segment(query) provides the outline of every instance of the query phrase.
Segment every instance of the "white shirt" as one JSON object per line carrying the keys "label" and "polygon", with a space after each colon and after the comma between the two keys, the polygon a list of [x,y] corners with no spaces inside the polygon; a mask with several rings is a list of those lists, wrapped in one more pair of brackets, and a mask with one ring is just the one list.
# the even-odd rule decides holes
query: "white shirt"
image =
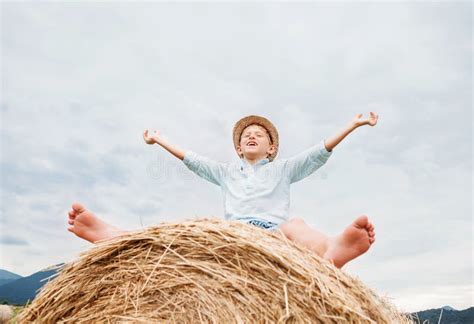
{"label": "white shirt", "polygon": [[290,195],[290,185],[308,176],[324,165],[333,152],[327,151],[323,140],[316,145],[288,159],[277,159],[271,162],[266,158],[259,161],[254,165],[250,164],[243,158],[236,162],[223,163],[201,156],[190,150],[186,151],[183,161],[188,168],[203,178],[221,187],[224,201],[225,220],[236,220],[240,217],[251,216],[256,217],[279,224],[287,221],[289,217]]}

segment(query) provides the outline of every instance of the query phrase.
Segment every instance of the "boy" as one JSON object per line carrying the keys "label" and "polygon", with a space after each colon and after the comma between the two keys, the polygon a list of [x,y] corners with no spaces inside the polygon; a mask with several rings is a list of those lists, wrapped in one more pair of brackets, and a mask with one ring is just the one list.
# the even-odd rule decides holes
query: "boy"
{"label": "boy", "polygon": [[[280,230],[287,238],[308,248],[340,268],[349,261],[366,252],[375,241],[374,227],[365,215],[359,216],[339,235],[330,237],[310,227],[299,216],[288,221],[289,197],[290,184],[305,178],[325,164],[335,147],[350,133],[357,128],[364,125],[376,126],[378,115],[370,111],[370,117],[364,120],[361,114],[356,115],[346,127],[331,138],[325,140],[295,156],[288,159],[274,160],[278,152],[279,140],[277,129],[268,119],[260,116],[246,116],[236,123],[233,130],[234,147],[241,160],[237,163],[220,163],[197,154],[190,150],[184,151],[163,139],[156,130],[150,136],[146,130],[142,136],[147,144],[158,144],[182,161],[191,171],[222,188],[224,199],[225,219],[243,222],[271,230]],[[87,210],[80,204],[74,203],[69,213],[68,230],[91,242],[107,239],[127,233],[104,222]]]}

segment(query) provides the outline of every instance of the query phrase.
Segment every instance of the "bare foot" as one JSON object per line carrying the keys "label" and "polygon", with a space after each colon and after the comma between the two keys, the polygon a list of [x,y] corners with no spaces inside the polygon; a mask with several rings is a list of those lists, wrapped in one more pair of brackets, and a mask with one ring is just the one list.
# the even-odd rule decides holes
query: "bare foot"
{"label": "bare foot", "polygon": [[374,226],[368,221],[368,217],[364,215],[360,216],[339,235],[329,239],[328,248],[324,255],[324,258],[333,262],[336,267],[340,268],[349,261],[365,253],[375,241],[375,237]]}
{"label": "bare foot", "polygon": [[91,212],[85,209],[84,206],[79,203],[73,203],[71,211],[68,212],[69,216],[68,224],[69,223],[68,231],[72,232],[81,238],[93,243],[101,240],[108,239],[124,234],[127,231],[122,231],[108,224],[101,220]]}

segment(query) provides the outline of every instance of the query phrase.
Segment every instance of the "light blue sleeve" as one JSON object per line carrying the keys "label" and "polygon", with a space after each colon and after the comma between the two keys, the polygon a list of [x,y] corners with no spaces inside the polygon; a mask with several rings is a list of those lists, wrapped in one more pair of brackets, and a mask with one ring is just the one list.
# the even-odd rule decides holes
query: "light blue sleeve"
{"label": "light blue sleeve", "polygon": [[192,151],[188,150],[185,154],[183,162],[189,169],[201,177],[215,184],[220,186],[223,180],[225,167],[225,164],[213,160],[203,156],[201,156]]}
{"label": "light blue sleeve", "polygon": [[316,145],[286,160],[284,169],[286,174],[289,178],[290,183],[293,183],[299,181],[308,176],[314,172],[327,162],[333,151],[329,151],[325,148],[324,140]]}

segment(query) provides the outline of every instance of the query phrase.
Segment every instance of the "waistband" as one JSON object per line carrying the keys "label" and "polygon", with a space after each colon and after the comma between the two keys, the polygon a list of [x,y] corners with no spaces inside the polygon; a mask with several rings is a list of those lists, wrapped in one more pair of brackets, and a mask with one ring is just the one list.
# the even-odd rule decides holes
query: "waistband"
{"label": "waistband", "polygon": [[232,219],[233,220],[234,220],[248,224],[254,225],[261,228],[268,230],[274,230],[278,229],[279,225],[278,223],[273,222],[260,218],[252,216],[239,216]]}

